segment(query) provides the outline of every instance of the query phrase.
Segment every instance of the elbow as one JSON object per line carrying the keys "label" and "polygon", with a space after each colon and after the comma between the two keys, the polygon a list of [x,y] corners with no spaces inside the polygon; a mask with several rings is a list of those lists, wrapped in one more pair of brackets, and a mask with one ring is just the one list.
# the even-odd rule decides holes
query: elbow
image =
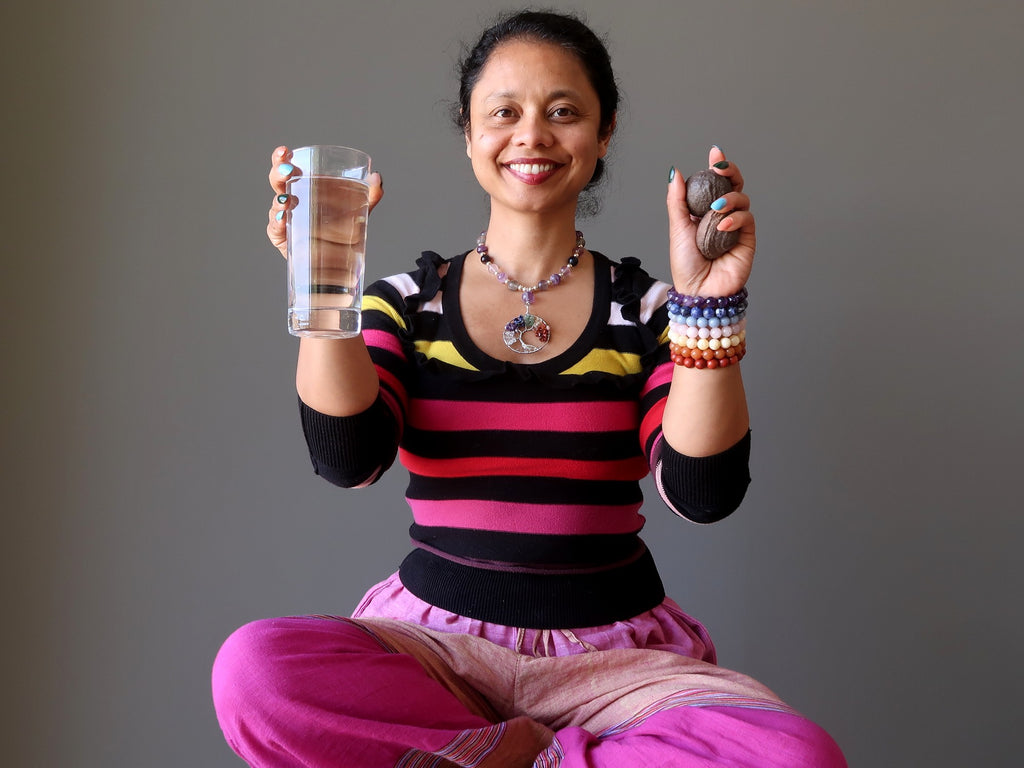
{"label": "elbow", "polygon": [[355,471],[351,468],[341,468],[318,464],[315,460],[313,464],[314,473],[333,485],[347,489],[355,489],[366,488],[376,483],[383,475],[388,466],[378,466],[371,471]]}
{"label": "elbow", "polygon": [[737,510],[745,497],[749,482],[749,478],[744,482],[735,484],[712,499],[702,499],[698,501],[684,499],[668,492],[665,499],[670,508],[678,515],[692,522],[700,524],[711,524],[723,520]]}
{"label": "elbow", "polygon": [[746,494],[750,481],[749,469],[750,435],[749,430],[740,441],[722,453],[706,457],[692,457],[680,454],[663,441],[655,468],[655,479],[660,496],[675,514],[697,523],[708,524],[720,521],[738,509]]}

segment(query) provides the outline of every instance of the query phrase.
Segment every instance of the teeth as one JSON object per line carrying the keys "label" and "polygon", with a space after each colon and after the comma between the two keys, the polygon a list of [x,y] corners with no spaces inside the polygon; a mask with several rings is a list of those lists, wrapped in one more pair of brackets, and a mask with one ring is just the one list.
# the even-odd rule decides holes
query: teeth
{"label": "teeth", "polygon": [[542,164],[516,163],[510,163],[509,168],[518,173],[534,175],[553,170],[555,166],[549,163]]}

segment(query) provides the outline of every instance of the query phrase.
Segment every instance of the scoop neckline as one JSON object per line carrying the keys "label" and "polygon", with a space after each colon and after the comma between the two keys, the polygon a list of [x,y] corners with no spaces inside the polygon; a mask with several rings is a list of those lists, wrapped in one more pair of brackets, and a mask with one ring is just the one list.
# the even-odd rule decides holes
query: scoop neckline
{"label": "scoop neckline", "polygon": [[461,312],[460,291],[465,260],[471,251],[451,259],[442,295],[443,316],[447,319],[456,349],[466,360],[480,370],[491,370],[508,368],[537,370],[544,372],[565,370],[582,360],[593,348],[601,328],[607,324],[610,314],[611,278],[611,261],[598,251],[590,251],[594,261],[594,282],[593,301],[588,322],[576,340],[566,350],[551,358],[536,363],[507,361],[494,358],[479,348],[471,339],[465,326]]}

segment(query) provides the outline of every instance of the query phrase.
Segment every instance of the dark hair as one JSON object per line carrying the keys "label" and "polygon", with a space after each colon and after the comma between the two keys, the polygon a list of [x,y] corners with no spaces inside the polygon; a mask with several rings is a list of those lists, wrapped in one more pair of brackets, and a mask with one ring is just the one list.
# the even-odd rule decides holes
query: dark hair
{"label": "dark hair", "polygon": [[[588,26],[575,16],[547,11],[519,11],[502,16],[490,27],[484,31],[477,42],[459,62],[459,100],[453,111],[454,122],[464,134],[469,128],[471,95],[493,51],[503,43],[514,40],[529,40],[554,44],[575,55],[580,62],[599,98],[601,135],[606,136],[612,129],[619,101],[619,94],[609,54],[603,42]],[[586,188],[590,191],[604,175],[605,164],[603,159],[598,159],[594,173]]]}

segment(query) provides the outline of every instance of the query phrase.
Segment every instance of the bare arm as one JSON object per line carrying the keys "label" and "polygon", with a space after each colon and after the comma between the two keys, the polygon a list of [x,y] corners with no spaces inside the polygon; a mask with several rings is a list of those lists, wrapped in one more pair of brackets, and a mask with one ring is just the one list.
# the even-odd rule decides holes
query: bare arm
{"label": "bare arm", "polygon": [[372,405],[378,394],[379,380],[365,344],[361,336],[348,339],[327,339],[303,338],[300,342],[296,375],[296,388],[299,396],[305,404],[322,413],[335,416],[348,416],[363,412]]}
{"label": "bare arm", "polygon": [[[349,339],[325,339],[303,338],[300,342],[296,374],[296,389],[302,401],[312,408],[322,413],[335,416],[348,416],[360,413],[370,407],[377,396],[379,381],[363,339],[359,336]],[[281,146],[273,151],[269,181],[274,193],[267,229],[268,238],[283,256],[287,257],[285,211],[295,203],[286,194],[286,180],[302,170],[293,168],[290,162],[292,154],[287,147]],[[370,206],[371,211],[382,198],[383,190],[379,172],[371,175]]]}
{"label": "bare arm", "polygon": [[663,438],[678,452],[689,456],[700,457],[721,453],[735,444],[745,435],[749,427],[749,416],[744,388],[739,365],[711,371],[684,368],[676,365],[663,419]]}
{"label": "bare arm", "polygon": [[[707,260],[697,250],[695,240],[696,225],[687,209],[685,181],[680,174],[673,174],[668,186],[667,202],[670,230],[670,259],[673,281],[678,292],[692,295],[720,297],[735,294],[743,288],[750,274],[756,242],[754,218],[749,210],[749,198],[743,192],[743,178],[736,166],[727,162],[722,151],[715,146],[709,154],[709,165],[725,163],[727,167],[715,170],[733,181],[734,190],[725,196],[726,204],[721,208],[730,215],[718,226],[725,229],[741,231],[739,240],[734,248],[716,260]],[[737,443],[749,429],[749,414],[740,368],[734,365],[725,368],[707,369],[676,367],[663,419],[663,434],[668,443],[679,453],[695,457],[710,456],[724,451]]]}

